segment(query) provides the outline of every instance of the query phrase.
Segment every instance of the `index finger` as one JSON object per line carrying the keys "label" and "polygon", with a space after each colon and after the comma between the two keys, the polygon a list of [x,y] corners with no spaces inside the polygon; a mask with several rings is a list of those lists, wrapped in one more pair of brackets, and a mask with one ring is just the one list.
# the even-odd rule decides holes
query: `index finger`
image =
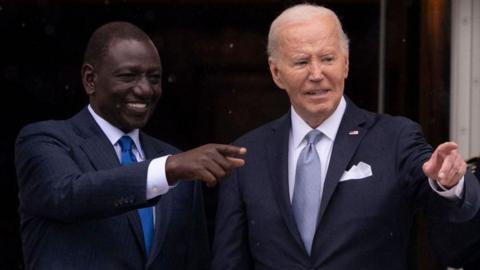
{"label": "index finger", "polygon": [[452,142],[447,142],[438,146],[435,150],[435,152],[443,158],[451,152],[458,149],[458,145],[456,143]]}
{"label": "index finger", "polygon": [[445,157],[449,155],[450,153],[458,148],[457,144],[453,142],[448,142],[440,144],[436,149],[435,149],[430,158],[427,162],[424,163],[423,168],[424,171],[426,175],[433,179],[437,179],[433,176],[436,176],[441,168],[444,161]]}

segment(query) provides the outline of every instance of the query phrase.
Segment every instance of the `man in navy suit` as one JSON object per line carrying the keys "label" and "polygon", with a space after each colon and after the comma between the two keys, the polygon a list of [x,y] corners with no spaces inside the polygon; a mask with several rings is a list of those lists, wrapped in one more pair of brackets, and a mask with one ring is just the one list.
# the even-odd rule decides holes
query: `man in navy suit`
{"label": "man in navy suit", "polygon": [[89,99],[89,105],[71,118],[63,121],[47,121],[31,124],[22,129],[17,139],[15,153],[19,190],[22,241],[26,269],[139,269],[190,270],[207,269],[209,262],[208,243],[200,182],[188,181],[198,179],[214,186],[219,177],[224,176],[233,168],[243,165],[243,160],[235,157],[244,153],[245,149],[232,146],[210,144],[182,153],[173,147],[140,131],[152,114],[162,91],[160,57],[151,39],[141,30],[132,24],[124,22],[114,22],[102,26],[93,33],[87,47],[81,72],[84,87]]}
{"label": "man in navy suit", "polygon": [[[242,136],[235,144],[246,147],[245,166],[234,171],[220,186],[212,270],[254,269],[288,270],[297,269],[348,270],[407,269],[408,242],[414,215],[417,209],[424,208],[430,217],[460,222],[472,218],[479,208],[480,188],[475,178],[466,171],[466,165],[453,142],[443,143],[433,151],[426,142],[418,125],[405,118],[377,114],[360,109],[344,95],[344,83],[349,71],[348,39],[342,29],[341,23],[333,11],[320,6],[301,4],[287,9],[272,22],[268,38],[269,66],[274,82],[289,95],[291,110],[282,117]],[[313,219],[313,232],[308,225]]]}

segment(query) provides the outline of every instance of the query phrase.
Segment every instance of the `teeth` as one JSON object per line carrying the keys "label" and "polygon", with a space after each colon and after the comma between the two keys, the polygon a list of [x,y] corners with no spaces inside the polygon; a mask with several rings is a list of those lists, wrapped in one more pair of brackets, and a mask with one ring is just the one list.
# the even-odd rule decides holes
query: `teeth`
{"label": "teeth", "polygon": [[307,91],[306,94],[309,95],[317,95],[322,94],[328,91],[326,90],[313,90],[311,91]]}
{"label": "teeth", "polygon": [[146,108],[147,105],[144,103],[127,103],[127,106],[133,108],[138,109],[142,109]]}

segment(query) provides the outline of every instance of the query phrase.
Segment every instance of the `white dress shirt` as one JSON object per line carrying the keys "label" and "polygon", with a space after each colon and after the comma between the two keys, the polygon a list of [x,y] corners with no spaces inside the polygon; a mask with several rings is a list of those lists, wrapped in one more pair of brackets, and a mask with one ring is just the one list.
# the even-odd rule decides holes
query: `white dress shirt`
{"label": "white dress shirt", "polygon": [[[316,129],[322,132],[323,135],[316,145],[316,149],[321,163],[321,176],[322,188],[323,190],[324,183],[330,160],[335,139],[342,119],[346,109],[346,102],[343,96],[340,102],[333,114],[319,125]],[[295,182],[296,166],[299,155],[306,144],[305,135],[313,129],[300,117],[292,106],[291,109],[291,128],[289,136],[288,169],[288,176],[290,201],[292,201]],[[435,181],[428,179],[431,188],[440,195],[449,199],[463,198],[464,178],[462,178],[457,185],[449,189],[447,189],[439,184]],[[321,189],[321,194],[324,192]]]}
{"label": "white dress shirt", "polygon": [[[108,122],[100,116],[94,112],[90,105],[88,105],[88,109],[94,119],[101,129],[105,134],[113,146],[119,160],[121,160],[121,148],[117,141],[123,136],[127,135],[131,137],[134,143],[132,150],[138,162],[146,159],[139,140],[139,129],[136,129],[126,134],[122,131]],[[146,191],[146,198],[151,199],[168,192],[171,187],[168,184],[166,177],[165,166],[166,160],[169,155],[152,159],[148,167]],[[141,179],[136,180],[141,182]],[[135,179],[131,180],[135,182]]]}
{"label": "white dress shirt", "polygon": [[[343,97],[333,114],[319,125],[316,129],[322,132],[322,136],[315,146],[320,160],[322,188],[325,179],[331,155],[335,138],[341,121],[346,108],[346,103]],[[289,136],[289,155],[288,153],[289,189],[290,199],[292,201],[295,182],[296,166],[299,155],[307,143],[305,139],[306,134],[310,132],[312,129],[296,112],[292,105],[291,114],[292,127]]]}

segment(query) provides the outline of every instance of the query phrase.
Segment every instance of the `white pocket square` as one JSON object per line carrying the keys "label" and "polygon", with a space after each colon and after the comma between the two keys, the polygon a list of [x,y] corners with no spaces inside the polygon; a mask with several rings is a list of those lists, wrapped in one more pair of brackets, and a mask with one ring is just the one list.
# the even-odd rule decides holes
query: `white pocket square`
{"label": "white pocket square", "polygon": [[357,165],[353,165],[348,171],[345,171],[340,180],[341,181],[346,181],[351,180],[362,179],[373,175],[372,172],[371,167],[370,165],[363,162],[359,162]]}

